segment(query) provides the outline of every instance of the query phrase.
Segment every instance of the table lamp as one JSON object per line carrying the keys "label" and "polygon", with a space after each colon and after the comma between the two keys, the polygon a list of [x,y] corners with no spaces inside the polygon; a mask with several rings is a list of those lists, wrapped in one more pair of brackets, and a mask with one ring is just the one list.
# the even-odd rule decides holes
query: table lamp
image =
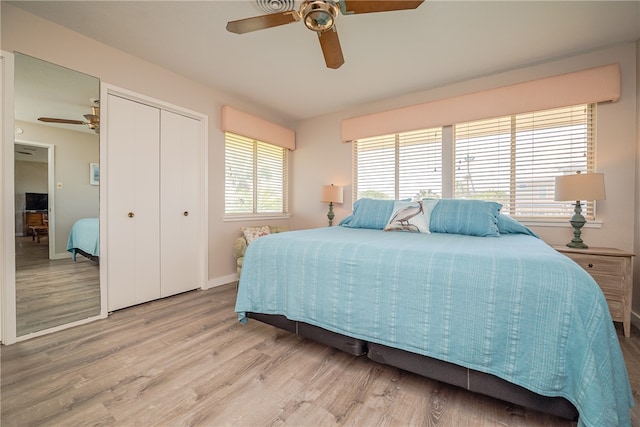
{"label": "table lamp", "polygon": [[333,222],[334,215],[333,210],[333,203],[343,203],[343,186],[335,186],[332,184],[323,186],[321,202],[325,202],[329,203],[329,210],[327,216],[329,222],[329,226],[332,226]]}
{"label": "table lamp", "polygon": [[559,201],[575,201],[575,206],[574,213],[570,219],[570,222],[574,230],[574,237],[567,245],[568,247],[584,249],[588,248],[581,238],[581,229],[587,221],[582,215],[581,200],[606,200],[604,182],[604,173],[598,173],[581,174],[579,170],[575,175],[565,175],[556,177],[555,182],[555,191],[554,200]]}

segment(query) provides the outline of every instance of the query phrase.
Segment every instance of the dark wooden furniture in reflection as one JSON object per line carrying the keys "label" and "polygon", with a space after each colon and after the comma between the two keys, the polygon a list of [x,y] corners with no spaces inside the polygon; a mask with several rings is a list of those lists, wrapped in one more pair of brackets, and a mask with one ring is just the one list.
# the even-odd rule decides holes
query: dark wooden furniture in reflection
{"label": "dark wooden furniture in reflection", "polygon": [[37,241],[37,243],[40,243],[41,237],[48,235],[48,220],[46,212],[23,212],[24,235],[32,235],[32,241]]}

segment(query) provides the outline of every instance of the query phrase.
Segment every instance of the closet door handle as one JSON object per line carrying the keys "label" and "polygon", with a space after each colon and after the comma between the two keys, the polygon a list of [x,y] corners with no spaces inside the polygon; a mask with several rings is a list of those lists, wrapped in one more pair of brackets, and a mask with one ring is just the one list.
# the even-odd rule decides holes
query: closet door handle
{"label": "closet door handle", "polygon": [[189,214],[188,210],[187,212],[186,210],[183,214],[184,216],[188,216]]}
{"label": "closet door handle", "polygon": [[126,215],[130,218],[133,218],[134,217],[134,213],[133,212],[130,212]]}

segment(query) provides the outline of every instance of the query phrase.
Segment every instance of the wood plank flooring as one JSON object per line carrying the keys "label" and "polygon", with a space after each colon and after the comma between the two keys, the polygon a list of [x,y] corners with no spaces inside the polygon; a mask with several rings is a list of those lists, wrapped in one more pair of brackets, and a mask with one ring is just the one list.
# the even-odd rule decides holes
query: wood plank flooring
{"label": "wood plank flooring", "polygon": [[100,307],[99,266],[79,254],[75,263],[72,259],[50,260],[48,256],[48,237],[37,243],[30,236],[16,237],[16,294],[17,336],[23,335],[99,315]]}
{"label": "wood plank flooring", "polygon": [[[235,283],[204,291],[194,291],[115,312],[106,319],[1,348],[1,404],[0,420],[1,426],[272,426],[276,425],[299,426],[352,425],[365,426],[574,426],[572,422],[512,405],[335,350],[253,320],[244,325],[238,323],[234,311]],[[638,389],[640,377],[640,331],[634,328],[631,338],[620,338],[634,389]],[[636,405],[632,413],[634,425],[640,426],[640,411]]]}

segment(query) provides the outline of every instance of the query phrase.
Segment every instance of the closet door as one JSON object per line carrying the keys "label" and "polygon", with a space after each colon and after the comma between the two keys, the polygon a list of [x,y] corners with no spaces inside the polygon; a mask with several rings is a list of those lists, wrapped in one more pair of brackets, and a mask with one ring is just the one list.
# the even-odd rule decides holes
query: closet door
{"label": "closet door", "polygon": [[202,205],[201,146],[202,148],[201,121],[163,110],[161,114],[161,167],[161,230],[160,234],[161,244],[161,293],[163,297],[202,287],[204,283],[203,270],[201,219]]}
{"label": "closet door", "polygon": [[121,98],[109,94],[107,114],[107,163],[108,167],[107,182],[107,232],[108,258],[107,263],[108,285],[108,310],[110,311],[155,299],[160,298],[160,274],[159,167],[160,109]]}

